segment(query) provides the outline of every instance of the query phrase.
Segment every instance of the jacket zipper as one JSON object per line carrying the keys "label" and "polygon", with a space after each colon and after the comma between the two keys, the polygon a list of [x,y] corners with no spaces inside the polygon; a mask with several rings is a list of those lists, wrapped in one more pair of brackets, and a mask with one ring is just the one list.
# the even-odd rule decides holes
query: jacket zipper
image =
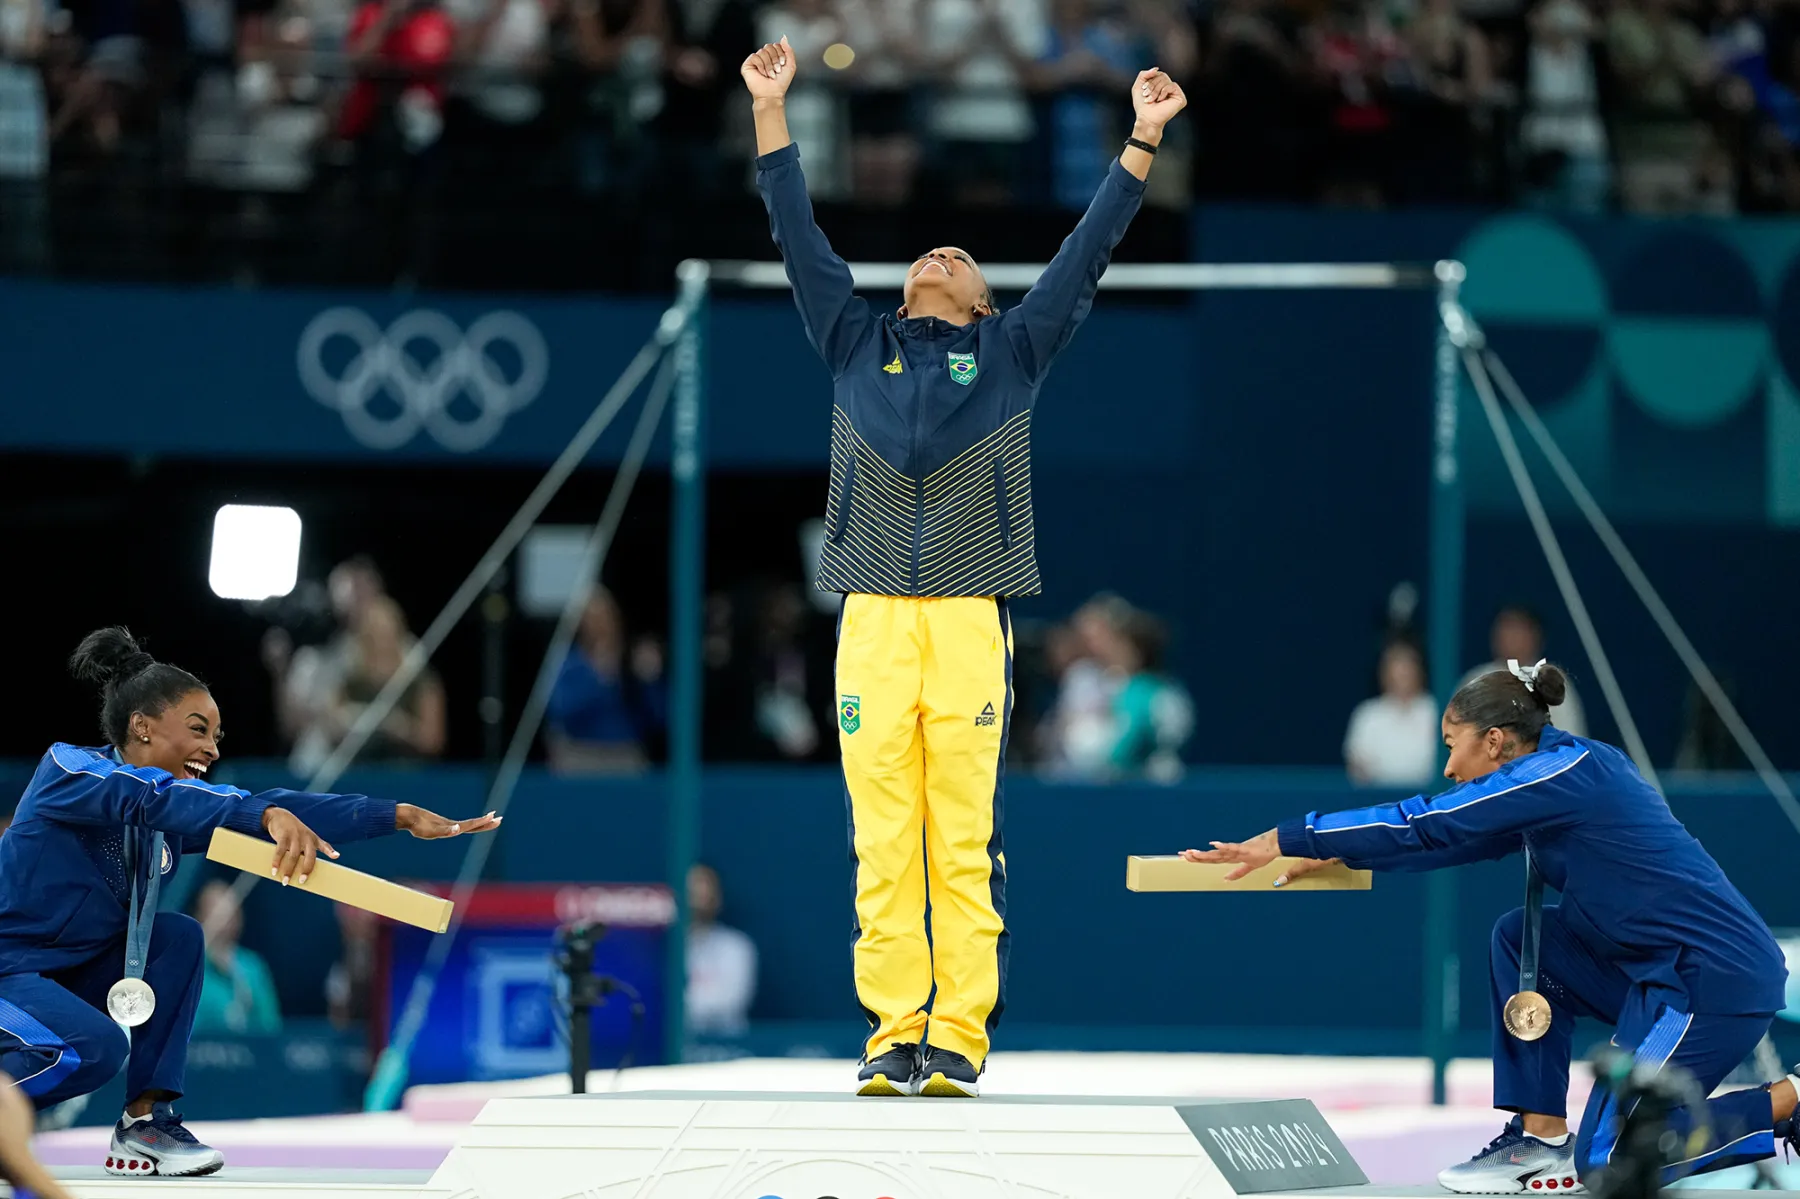
{"label": "jacket zipper", "polygon": [[[911,590],[915,595],[919,592],[924,513],[923,474],[918,472],[915,477],[915,518],[911,562]],[[927,387],[925,380],[930,371],[928,356],[926,369],[915,373],[913,384],[915,395],[915,410],[909,456],[912,471],[919,472],[919,447],[921,438],[924,397]],[[930,354],[934,356],[938,330],[935,317],[929,329]]]}

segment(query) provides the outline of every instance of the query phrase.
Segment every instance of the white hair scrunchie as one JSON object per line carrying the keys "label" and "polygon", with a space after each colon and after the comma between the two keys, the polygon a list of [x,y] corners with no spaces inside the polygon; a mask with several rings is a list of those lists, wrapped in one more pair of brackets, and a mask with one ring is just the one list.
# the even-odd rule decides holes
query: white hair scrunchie
{"label": "white hair scrunchie", "polygon": [[1515,659],[1508,659],[1507,666],[1509,672],[1523,682],[1527,690],[1535,694],[1539,670],[1547,664],[1547,659],[1541,659],[1535,664],[1529,667],[1523,666]]}

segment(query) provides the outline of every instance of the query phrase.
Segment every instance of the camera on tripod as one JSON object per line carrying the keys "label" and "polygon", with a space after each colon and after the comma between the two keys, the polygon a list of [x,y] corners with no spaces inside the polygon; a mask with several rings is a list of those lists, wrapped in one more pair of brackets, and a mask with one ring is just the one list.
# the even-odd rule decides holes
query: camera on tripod
{"label": "camera on tripod", "polygon": [[566,979],[568,988],[570,1069],[572,1094],[584,1094],[591,1061],[592,1012],[618,987],[617,980],[594,973],[595,946],[605,935],[607,926],[597,921],[585,921],[564,926],[557,931],[558,949],[554,960]]}
{"label": "camera on tripod", "polygon": [[[1633,1053],[1610,1044],[1597,1047],[1588,1059],[1595,1072],[1596,1086],[1611,1094],[1614,1102],[1602,1110],[1617,1140],[1607,1163],[1586,1181],[1596,1199],[1651,1199],[1662,1192],[1662,1172],[1666,1166],[1697,1157],[1714,1141],[1707,1113],[1707,1097],[1691,1074],[1674,1066],[1639,1063]],[[1694,1124],[1685,1138],[1670,1126],[1670,1113],[1686,1107]],[[1594,1130],[1597,1135],[1606,1135],[1608,1128]]]}
{"label": "camera on tripod", "polygon": [[559,967],[568,975],[592,973],[595,946],[606,934],[606,926],[598,921],[590,921],[564,925],[557,931],[558,951],[556,960]]}

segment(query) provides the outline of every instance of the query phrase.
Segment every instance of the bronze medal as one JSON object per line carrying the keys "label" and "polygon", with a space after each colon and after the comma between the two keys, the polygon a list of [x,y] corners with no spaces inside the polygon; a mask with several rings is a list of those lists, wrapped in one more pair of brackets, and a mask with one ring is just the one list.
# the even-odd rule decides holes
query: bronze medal
{"label": "bronze medal", "polygon": [[1539,993],[1527,990],[1519,992],[1508,999],[1503,1010],[1503,1023],[1506,1030],[1512,1037],[1525,1042],[1535,1041],[1547,1034],[1552,1021],[1552,1010],[1547,1000]]}
{"label": "bronze medal", "polygon": [[1535,866],[1528,841],[1525,848],[1527,882],[1523,919],[1518,992],[1506,1001],[1502,1014],[1503,1026],[1512,1037],[1525,1042],[1535,1041],[1546,1035],[1552,1022],[1552,1010],[1546,998],[1537,991],[1541,939],[1541,927],[1545,881]]}

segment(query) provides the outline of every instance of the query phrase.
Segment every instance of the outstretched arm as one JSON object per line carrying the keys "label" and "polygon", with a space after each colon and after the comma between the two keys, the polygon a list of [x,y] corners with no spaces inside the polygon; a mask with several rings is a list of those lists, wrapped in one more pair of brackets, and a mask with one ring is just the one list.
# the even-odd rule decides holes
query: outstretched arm
{"label": "outstretched arm", "polygon": [[1565,823],[1579,813],[1589,782],[1580,768],[1591,752],[1574,744],[1520,759],[1510,766],[1432,797],[1418,796],[1397,803],[1291,819],[1245,843],[1212,842],[1210,851],[1187,850],[1182,856],[1196,862],[1236,863],[1241,867],[1228,878],[1237,878],[1282,856],[1321,860],[1337,858],[1359,867],[1386,870],[1422,870],[1502,857],[1518,849],[1525,831]]}
{"label": "outstretched arm", "polygon": [[[1113,251],[1140,206],[1153,154],[1129,144],[1109,171],[1089,209],[1020,305],[1002,318],[1020,363],[1033,383],[1040,381],[1091,309],[1093,297]],[[1131,85],[1135,119],[1132,138],[1154,147],[1161,143],[1164,125],[1185,107],[1186,98],[1178,84],[1154,67],[1139,74]]]}
{"label": "outstretched arm", "polygon": [[796,70],[796,58],[784,37],[780,43],[766,45],[743,61],[740,72],[751,95],[758,150],[757,185],[770,216],[772,237],[780,250],[808,338],[836,378],[844,373],[858,344],[874,325],[868,304],[853,293],[852,274],[817,225],[785,117],[785,97]]}
{"label": "outstretched arm", "polygon": [[1291,865],[1272,885],[1278,888],[1339,861],[1353,869],[1408,873],[1418,873],[1506,857],[1523,847],[1520,834],[1505,834],[1438,849],[1403,851],[1379,859],[1335,858],[1314,858],[1285,854],[1280,841],[1280,830],[1276,828],[1244,843],[1212,842],[1209,851],[1185,850],[1181,856],[1192,862],[1238,864],[1240,868],[1227,876],[1228,881],[1234,880],[1280,856],[1290,857]]}
{"label": "outstretched arm", "polygon": [[31,814],[69,825],[133,825],[185,836],[204,836],[221,826],[252,834],[263,831],[263,818],[270,801],[256,799],[242,789],[180,778],[154,767],[124,765],[107,758],[99,758],[77,747],[57,742],[40,765],[27,796]]}

